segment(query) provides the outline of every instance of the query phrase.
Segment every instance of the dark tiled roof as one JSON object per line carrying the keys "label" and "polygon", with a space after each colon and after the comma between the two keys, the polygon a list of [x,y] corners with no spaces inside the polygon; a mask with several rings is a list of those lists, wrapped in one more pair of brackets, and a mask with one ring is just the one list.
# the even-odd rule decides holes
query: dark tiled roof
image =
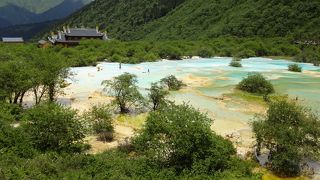
{"label": "dark tiled roof", "polygon": [[17,42],[21,43],[25,41],[24,40],[22,37],[3,37],[2,40],[4,42],[13,43]]}
{"label": "dark tiled roof", "polygon": [[56,42],[59,43],[77,43],[81,41],[79,40],[66,40],[65,36],[61,36],[61,39],[56,39]]}
{"label": "dark tiled roof", "polygon": [[85,37],[99,37],[104,36],[104,34],[99,32],[98,33],[96,29],[88,29],[81,28],[77,29],[70,29],[70,34],[69,32],[65,33],[67,37],[68,36],[72,36]]}

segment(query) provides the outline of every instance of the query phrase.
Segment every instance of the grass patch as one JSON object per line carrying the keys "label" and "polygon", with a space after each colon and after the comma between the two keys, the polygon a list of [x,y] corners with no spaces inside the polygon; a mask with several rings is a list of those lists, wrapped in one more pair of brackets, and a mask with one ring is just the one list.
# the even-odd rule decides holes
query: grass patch
{"label": "grass patch", "polygon": [[118,124],[131,127],[135,129],[141,129],[145,122],[148,115],[148,113],[142,113],[144,114],[134,115],[119,115],[119,116],[115,118],[115,122]]}
{"label": "grass patch", "polygon": [[234,92],[229,94],[226,94],[226,96],[231,98],[244,100],[249,102],[256,103],[260,105],[266,105],[266,103],[264,101],[263,96],[258,95],[246,92],[239,90],[234,90]]}
{"label": "grass patch", "polygon": [[277,176],[269,172],[268,172],[262,176],[262,180],[306,180],[310,178],[302,177],[304,176],[300,177],[284,178],[277,177]]}

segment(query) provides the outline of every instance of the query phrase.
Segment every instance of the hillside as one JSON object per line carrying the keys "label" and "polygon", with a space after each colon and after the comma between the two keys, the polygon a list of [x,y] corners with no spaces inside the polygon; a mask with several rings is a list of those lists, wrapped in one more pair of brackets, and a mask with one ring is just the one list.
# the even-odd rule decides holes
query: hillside
{"label": "hillside", "polygon": [[58,22],[56,21],[46,21],[48,22],[37,23],[33,24],[19,25],[12,26],[0,28],[0,39],[1,37],[1,36],[6,37],[15,37],[17,36],[22,37],[26,40],[28,40],[30,39],[39,33],[41,33],[48,30],[48,27],[52,26],[54,24]]}
{"label": "hillside", "polygon": [[0,7],[0,18],[5,20],[10,23],[8,24],[14,25],[28,23],[33,21],[37,21],[37,15],[25,9],[15,5],[9,4],[9,5],[2,7]]}
{"label": "hillside", "polygon": [[[1,0],[0,3],[0,7],[3,7],[11,4],[25,9],[29,11],[34,13],[39,14],[43,13],[56,6],[57,6],[63,2],[65,0]],[[91,0],[79,0],[79,1],[84,3],[85,4],[89,2],[91,2]],[[71,0],[74,1],[78,1],[76,0]]]}
{"label": "hillside", "polygon": [[[1,1],[0,6],[0,18],[5,20],[5,21],[12,25],[16,25],[36,23],[49,21],[64,18],[83,7],[86,4],[92,0],[57,0],[59,1],[51,0],[29,0],[23,1],[15,0],[11,1],[5,0],[6,1]],[[4,25],[1,27],[5,27]]]}
{"label": "hillside", "polygon": [[133,0],[128,2],[111,0],[97,0],[73,16],[64,23],[74,26],[79,26],[81,25],[93,27],[100,24],[100,28],[107,30],[112,37],[124,40],[151,39],[211,39],[219,36],[230,35],[240,37],[274,37],[293,36],[299,39],[303,38],[310,39],[320,39],[320,2],[317,0],[293,0],[289,1],[285,0],[225,0],[179,0],[175,1],[161,0],[144,1],[140,0]]}
{"label": "hillside", "polygon": [[7,27],[11,25],[11,23],[6,20],[2,18],[0,18],[0,28]]}

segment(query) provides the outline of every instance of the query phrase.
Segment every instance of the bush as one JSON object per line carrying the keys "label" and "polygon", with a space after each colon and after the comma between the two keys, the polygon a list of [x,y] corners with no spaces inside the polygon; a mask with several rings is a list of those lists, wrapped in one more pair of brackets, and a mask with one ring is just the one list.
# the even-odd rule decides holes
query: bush
{"label": "bush", "polygon": [[301,67],[297,64],[292,64],[288,66],[288,70],[294,72],[302,72],[302,67]]}
{"label": "bush", "polygon": [[[11,153],[17,156],[25,158],[29,158],[33,157],[36,153],[36,151],[33,147],[33,145],[31,139],[27,133],[21,128],[19,127],[15,128],[8,123],[9,122],[2,120],[4,119],[0,119],[0,150],[1,156],[5,153]],[[1,168],[0,171],[1,173]]]}
{"label": "bush", "polygon": [[165,45],[161,47],[159,51],[159,56],[164,59],[173,60],[180,60],[182,55],[182,53],[180,49],[179,48],[172,45]]}
{"label": "bush", "polygon": [[213,173],[217,171],[221,171],[227,168],[232,155],[236,154],[232,143],[213,133],[210,128],[212,120],[195,109],[187,105],[175,105],[171,104],[157,111],[151,112],[142,131],[133,141],[134,146],[138,152],[146,155],[150,161],[160,165],[161,166],[165,165],[173,168],[180,172],[185,169],[194,168],[200,173]]}
{"label": "bush", "polygon": [[116,54],[114,54],[111,58],[110,56],[110,61],[113,62],[121,62],[125,60],[126,58],[120,55]]}
{"label": "bush", "polygon": [[301,165],[304,159],[316,158],[320,152],[320,119],[310,111],[292,101],[282,99],[271,102],[266,115],[258,116],[257,120],[253,124],[253,131],[256,137],[258,155],[261,150],[267,149],[270,153],[268,157],[270,168],[273,172],[281,176],[296,176],[300,174],[301,170]]}
{"label": "bush", "polygon": [[268,81],[265,78],[262,74],[258,73],[252,73],[254,74],[250,74],[240,82],[237,86],[238,89],[251,93],[262,94],[267,94],[274,93],[274,88],[272,84]]}
{"label": "bush", "polygon": [[203,58],[209,58],[213,56],[213,54],[209,49],[205,48],[200,48],[202,49],[199,49],[197,54],[199,54],[197,55]]}
{"label": "bush", "polygon": [[112,117],[112,113],[111,115],[109,108],[106,106],[103,105],[99,106],[93,106],[90,111],[85,113],[85,117],[87,121],[88,120],[92,127],[93,132],[99,135],[99,139],[106,142],[107,141],[111,141],[113,140],[114,126],[113,128]]}
{"label": "bush", "polygon": [[242,67],[242,64],[240,62],[236,61],[234,61],[234,60],[230,62],[229,66],[234,67]]}
{"label": "bush", "polygon": [[160,81],[163,85],[167,86],[170,91],[177,91],[181,89],[184,85],[182,81],[178,80],[175,76],[171,75],[169,76],[168,76],[160,80],[162,81]]}
{"label": "bush", "polygon": [[26,122],[23,127],[25,131],[29,134],[36,148],[41,151],[73,152],[81,152],[84,150],[88,149],[88,145],[84,144],[83,138],[85,137],[84,131],[85,131],[83,124],[77,116],[75,111],[58,104],[52,103],[43,103],[45,104],[38,105],[29,110],[24,116],[24,121]]}
{"label": "bush", "polygon": [[146,61],[152,62],[157,60],[158,59],[160,58],[153,53],[147,53],[147,54],[143,56],[143,60]]}

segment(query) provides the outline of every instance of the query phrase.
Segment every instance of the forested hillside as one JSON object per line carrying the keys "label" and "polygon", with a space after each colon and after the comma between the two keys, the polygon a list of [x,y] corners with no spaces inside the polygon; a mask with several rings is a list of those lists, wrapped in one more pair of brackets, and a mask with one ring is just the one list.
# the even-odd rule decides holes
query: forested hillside
{"label": "forested hillside", "polygon": [[220,0],[177,0],[173,1],[163,0],[156,0],[148,1],[138,0],[126,1],[104,0],[97,0],[71,17],[66,23],[76,27],[81,25],[93,27],[98,25],[103,29],[107,30],[112,37],[124,40],[151,39],[211,39],[219,36],[230,35],[240,37],[251,37],[255,36],[264,37],[275,37],[292,36],[298,39],[305,39],[320,40],[320,2],[317,0]]}

